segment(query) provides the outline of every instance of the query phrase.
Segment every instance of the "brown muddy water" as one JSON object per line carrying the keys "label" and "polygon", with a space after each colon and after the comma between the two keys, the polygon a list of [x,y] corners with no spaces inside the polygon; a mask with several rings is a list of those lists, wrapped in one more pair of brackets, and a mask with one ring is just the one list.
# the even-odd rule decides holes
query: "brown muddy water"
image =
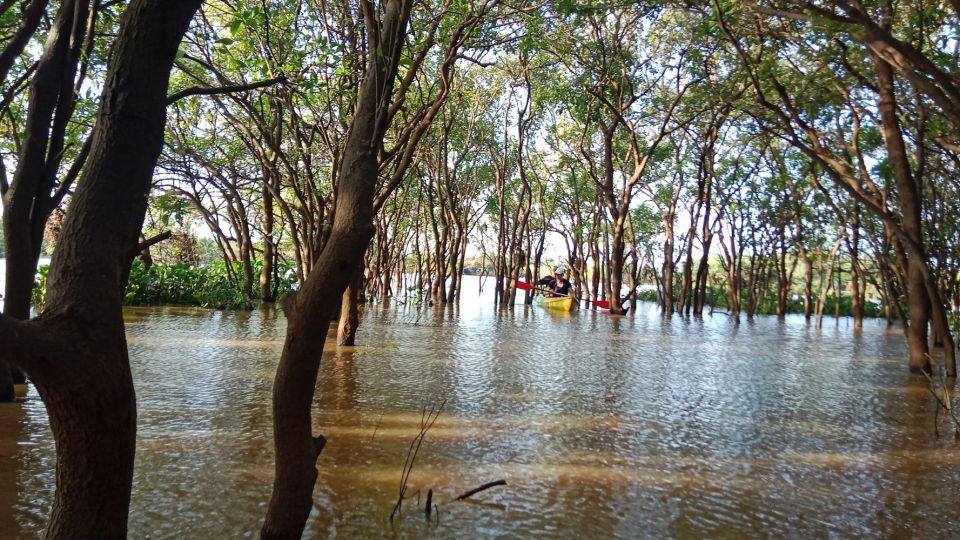
{"label": "brown muddy water", "polygon": [[[408,306],[370,306],[365,313],[357,348],[331,349],[324,357],[315,410],[315,428],[330,440],[321,457],[314,509],[305,536],[470,538],[480,537],[685,538],[720,537],[957,537],[960,443],[933,435],[934,406],[923,381],[906,373],[904,338],[874,321],[859,335],[845,318],[817,330],[794,318],[783,325],[770,317],[736,327],[725,317],[664,321],[648,305],[633,317],[615,318],[602,313],[556,314],[533,306],[500,313],[486,302],[468,307],[418,311]],[[130,308],[125,313],[139,407],[139,435],[130,521],[131,538],[237,538],[257,536],[272,482],[271,383],[284,332],[284,317],[275,311],[225,312],[177,308]],[[24,404],[0,406],[0,538],[33,538],[43,531],[54,489],[54,451],[42,403],[31,387]],[[389,523],[407,450],[420,425],[422,409],[447,402],[421,448],[410,480],[410,494],[433,488],[440,521],[427,524],[415,496],[406,501],[402,518]],[[499,478],[509,484],[483,492],[469,502],[448,502],[463,491]]]}

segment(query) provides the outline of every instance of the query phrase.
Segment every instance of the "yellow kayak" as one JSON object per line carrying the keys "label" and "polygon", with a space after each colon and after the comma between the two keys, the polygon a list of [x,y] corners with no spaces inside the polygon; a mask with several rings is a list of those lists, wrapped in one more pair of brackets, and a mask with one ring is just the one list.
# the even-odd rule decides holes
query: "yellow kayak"
{"label": "yellow kayak", "polygon": [[571,311],[574,304],[574,299],[570,297],[545,297],[541,295],[537,297],[537,304],[547,309],[552,309],[562,311]]}

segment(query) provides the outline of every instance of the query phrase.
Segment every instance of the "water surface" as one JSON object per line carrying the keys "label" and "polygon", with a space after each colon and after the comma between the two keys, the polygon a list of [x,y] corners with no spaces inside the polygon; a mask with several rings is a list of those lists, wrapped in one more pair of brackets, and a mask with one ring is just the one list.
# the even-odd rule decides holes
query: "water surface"
{"label": "water surface", "polygon": [[[307,536],[472,538],[477,536],[618,538],[787,537],[954,537],[960,450],[952,437],[937,439],[933,433],[934,407],[923,381],[906,373],[906,349],[901,332],[870,321],[859,335],[844,318],[817,331],[796,317],[782,324],[769,317],[736,326],[726,317],[663,321],[652,308],[624,318],[586,311],[567,315],[524,306],[500,313],[487,302],[466,302],[464,309],[374,305],[365,310],[357,348],[331,348],[324,356],[315,408],[315,430],[327,436]],[[130,523],[131,538],[230,538],[257,536],[273,480],[270,391],[286,323],[276,311],[222,312],[185,308],[128,308],[125,313],[139,407],[139,437]],[[44,527],[53,491],[53,447],[41,401],[31,387],[25,403],[0,408],[0,538],[35,538]],[[443,411],[418,452],[402,517],[390,523],[406,453],[420,426],[423,409],[443,403]],[[426,523],[414,493],[433,488],[440,522]],[[463,491],[499,478],[509,482],[463,503],[448,502]]]}

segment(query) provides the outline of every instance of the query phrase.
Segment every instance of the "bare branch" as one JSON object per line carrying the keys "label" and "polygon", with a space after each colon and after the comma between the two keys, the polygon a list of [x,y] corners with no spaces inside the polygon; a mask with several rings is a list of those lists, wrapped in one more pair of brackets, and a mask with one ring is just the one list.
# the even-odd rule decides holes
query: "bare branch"
{"label": "bare branch", "polygon": [[158,243],[168,239],[172,236],[172,232],[168,230],[143,241],[139,243],[136,247],[134,251],[134,256],[139,253],[145,250]]}
{"label": "bare branch", "polygon": [[247,91],[264,87],[271,86],[278,83],[286,83],[286,75],[282,74],[274,78],[249,84],[224,86],[220,87],[190,87],[167,97],[167,104],[169,105],[179,100],[190,96],[201,95],[216,95]]}
{"label": "bare branch", "polygon": [[478,493],[493,487],[504,485],[508,485],[507,484],[506,480],[500,480],[486,483],[478,487],[468,491],[460,495],[453,500],[455,501],[460,501],[468,498]]}

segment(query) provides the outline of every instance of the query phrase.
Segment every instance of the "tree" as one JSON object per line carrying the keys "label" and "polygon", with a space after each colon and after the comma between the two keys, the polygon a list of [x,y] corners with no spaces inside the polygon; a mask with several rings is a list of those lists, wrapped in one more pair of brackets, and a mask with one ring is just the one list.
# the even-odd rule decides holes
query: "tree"
{"label": "tree", "polygon": [[[926,124],[921,94],[935,102],[947,119],[953,119],[953,102],[948,96],[956,91],[955,80],[943,76],[938,67],[912,54],[908,67],[904,65],[910,46],[894,36],[898,13],[890,2],[873,8],[881,22],[876,23],[867,10],[840,2],[823,9],[806,2],[795,2],[805,13],[781,11],[751,4],[747,8],[759,15],[759,34],[743,38],[731,30],[726,7],[715,2],[717,21],[739,57],[762,111],[755,112],[762,124],[802,152],[838,186],[881,219],[892,236],[910,313],[908,336],[911,371],[930,371],[928,329],[930,321],[944,342],[948,373],[956,374],[955,353],[938,276],[934,274],[924,236],[922,193],[924,165],[924,153]],[[911,157],[897,109],[905,99],[899,95],[895,72],[903,75],[919,92],[913,99],[920,116],[915,126],[915,149]],[[825,20],[855,27],[850,33],[864,44],[863,50],[853,50],[833,40],[832,32],[812,33]],[[881,135],[885,152],[876,158],[886,163],[880,172],[882,187],[867,166],[864,156],[871,130]],[[806,94],[810,81],[828,78],[833,82],[817,89],[823,107],[812,107]],[[756,55],[748,51],[749,39],[766,39],[770,36],[778,36]],[[785,35],[768,26],[783,22],[790,30]],[[836,126],[837,119],[844,119],[853,129]],[[851,62],[864,67],[872,67],[872,74],[854,66]],[[801,44],[786,37],[801,34]],[[834,11],[841,5],[846,16]],[[837,72],[846,75],[838,81]],[[777,20],[765,21],[771,15]]]}
{"label": "tree", "polygon": [[276,455],[275,480],[265,522],[261,532],[263,538],[294,538],[300,536],[313,503],[312,494],[317,475],[316,462],[326,440],[312,435],[311,407],[327,330],[336,310],[337,302],[362,264],[364,255],[374,231],[374,201],[378,176],[377,154],[388,126],[387,117],[413,0],[387,0],[380,5],[381,13],[370,1],[362,3],[368,46],[367,67],[357,95],[357,102],[340,171],[340,182],[335,215],[330,237],[297,296],[286,302],[285,309],[289,322],[273,391],[274,434]]}
{"label": "tree", "polygon": [[[90,157],[77,185],[51,265],[45,311],[36,319],[25,321],[6,315],[0,316],[0,357],[23,368],[35,384],[47,410],[57,448],[57,488],[47,538],[125,537],[132,479],[136,425],[136,407],[121,313],[122,290],[136,252],[154,165],[162,147],[169,75],[179,43],[201,0],[133,0],[122,16],[91,140]],[[60,9],[75,9],[74,2],[65,2]],[[29,253],[10,254],[17,257],[30,257]]]}

